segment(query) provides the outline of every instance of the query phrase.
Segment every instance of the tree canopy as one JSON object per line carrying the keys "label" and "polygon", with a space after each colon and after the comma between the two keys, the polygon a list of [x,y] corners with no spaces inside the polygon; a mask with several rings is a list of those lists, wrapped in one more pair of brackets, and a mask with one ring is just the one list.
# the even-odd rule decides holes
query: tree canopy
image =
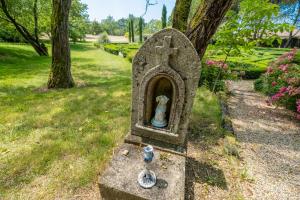
{"label": "tree canopy", "polygon": [[[9,13],[13,16],[16,21],[27,29],[30,34],[34,35],[36,29],[38,32],[39,37],[44,34],[51,38],[51,16],[52,8],[51,1],[47,0],[1,0],[6,2]],[[88,31],[88,23],[89,17],[87,11],[87,5],[82,3],[80,0],[72,0],[72,5],[71,7],[69,24],[70,28],[70,38],[75,41],[83,39],[85,35]],[[3,9],[0,9],[0,23],[4,28],[0,30],[0,39],[7,41],[26,41],[7,18],[7,17],[3,11]],[[36,1],[36,11],[38,23],[36,28],[35,26],[34,5]]]}

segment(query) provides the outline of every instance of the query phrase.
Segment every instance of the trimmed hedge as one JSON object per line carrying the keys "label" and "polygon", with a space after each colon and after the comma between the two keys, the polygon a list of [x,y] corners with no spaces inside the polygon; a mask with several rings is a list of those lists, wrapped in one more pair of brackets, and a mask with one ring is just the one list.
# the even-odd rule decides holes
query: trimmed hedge
{"label": "trimmed hedge", "polygon": [[250,70],[245,70],[245,74],[241,76],[243,79],[257,79],[264,73],[265,73],[266,70],[258,69],[248,69]]}
{"label": "trimmed hedge", "polygon": [[262,74],[266,72],[266,70],[258,67],[256,65],[247,63],[243,63],[230,61],[226,63],[228,64],[230,70],[234,72],[238,72],[239,76],[243,78],[244,79],[258,79]]}
{"label": "trimmed hedge", "polygon": [[116,55],[119,55],[119,51],[120,51],[118,48],[114,47],[107,47],[105,44],[104,46],[104,50],[109,53]]}
{"label": "trimmed hedge", "polygon": [[127,56],[133,54],[130,52],[134,52],[136,51],[140,48],[140,44],[133,44],[115,43],[112,43],[104,45],[104,50],[110,53],[115,55],[119,55],[119,53],[122,53],[123,57],[125,57],[126,58]]}

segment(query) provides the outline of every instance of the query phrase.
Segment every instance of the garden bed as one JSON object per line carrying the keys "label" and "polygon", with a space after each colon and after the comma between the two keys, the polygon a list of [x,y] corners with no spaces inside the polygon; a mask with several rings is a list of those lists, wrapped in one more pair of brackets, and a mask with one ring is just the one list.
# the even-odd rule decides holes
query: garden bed
{"label": "garden bed", "polygon": [[[233,54],[228,57],[227,62],[229,69],[233,72],[237,72],[239,76],[244,79],[255,79],[260,78],[261,74],[265,73],[269,63],[273,61],[278,57],[284,53],[289,51],[289,49],[277,48],[264,48],[258,47],[253,50],[248,52],[242,51],[238,54]],[[225,59],[225,55],[221,51],[217,51],[215,46],[210,45],[206,54],[206,58],[212,60],[219,60],[221,61]]]}
{"label": "garden bed", "polygon": [[105,51],[115,55],[121,55],[125,58],[128,58],[129,61],[132,62],[132,60],[135,54],[140,47],[141,45],[137,43],[128,44],[116,43],[112,43],[108,44],[105,44],[103,47],[103,48]]}

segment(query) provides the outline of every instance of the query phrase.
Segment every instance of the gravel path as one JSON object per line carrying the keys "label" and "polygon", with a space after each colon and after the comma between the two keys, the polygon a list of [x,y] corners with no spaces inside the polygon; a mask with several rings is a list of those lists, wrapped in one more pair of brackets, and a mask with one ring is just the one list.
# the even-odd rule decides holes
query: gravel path
{"label": "gravel path", "polygon": [[253,180],[248,186],[243,188],[243,192],[246,199],[252,199],[283,200],[287,199],[292,200],[300,200],[300,123],[294,119],[293,113],[283,108],[274,109],[274,106],[269,106],[265,103],[266,97],[254,91],[252,81],[239,81],[229,83],[229,90],[233,93],[229,100],[229,111],[232,118],[233,127],[238,140],[241,145],[241,154],[248,172],[248,178]]}

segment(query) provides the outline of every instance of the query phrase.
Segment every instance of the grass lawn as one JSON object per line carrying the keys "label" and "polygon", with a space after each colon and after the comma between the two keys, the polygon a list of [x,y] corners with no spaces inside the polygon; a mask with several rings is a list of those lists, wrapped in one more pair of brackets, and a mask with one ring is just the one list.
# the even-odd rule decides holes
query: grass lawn
{"label": "grass lawn", "polygon": [[228,199],[241,200],[245,199],[242,193],[242,188],[250,182],[252,182],[252,178],[247,172],[247,167],[243,163],[243,159],[239,158],[240,147],[238,142],[233,134],[224,130],[221,125],[221,109],[219,105],[219,101],[216,95],[212,95],[212,93],[203,87],[198,89],[191,118],[187,146],[186,184],[186,199],[199,199],[200,197],[205,200],[216,199]]}
{"label": "grass lawn", "polygon": [[130,77],[131,67],[130,63],[123,59],[98,50],[89,44],[80,44],[72,46],[72,69],[75,81],[81,86],[66,90],[52,90],[46,92],[39,88],[45,86],[48,76],[51,58],[40,57],[35,54],[30,46],[4,44],[0,44],[0,158],[0,199],[4,197],[15,199],[42,199],[66,198],[77,189],[86,186],[97,179],[97,175],[110,155],[113,147],[118,143],[129,128],[131,78]]}
{"label": "grass lawn", "polygon": [[[96,182],[99,174],[109,159],[115,146],[120,143],[129,129],[130,115],[131,85],[131,65],[127,60],[103,51],[88,43],[72,45],[72,72],[78,87],[64,90],[52,90],[48,91],[44,89],[47,82],[51,60],[50,58],[37,56],[30,46],[0,43],[0,195],[0,199],[68,199],[72,198],[91,199],[98,197]],[[192,142],[200,141],[189,145],[193,145],[197,148],[208,147],[205,158],[199,158],[203,162],[215,165],[222,161],[223,165],[215,166],[225,171],[232,171],[232,159],[225,156],[222,160],[219,155],[223,155],[223,131],[220,127],[220,120],[221,114],[217,98],[204,88],[200,88],[197,95],[191,123],[191,133]],[[219,182],[218,177],[205,177],[204,182],[213,185]]]}

